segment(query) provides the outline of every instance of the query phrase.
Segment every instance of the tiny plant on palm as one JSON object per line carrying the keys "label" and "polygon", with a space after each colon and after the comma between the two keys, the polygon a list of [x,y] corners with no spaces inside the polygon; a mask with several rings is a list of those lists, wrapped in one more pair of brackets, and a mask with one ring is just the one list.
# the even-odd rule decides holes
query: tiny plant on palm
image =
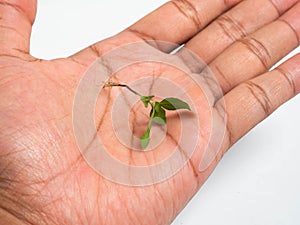
{"label": "tiny plant on palm", "polygon": [[171,111],[183,109],[191,111],[191,109],[189,105],[185,102],[177,98],[172,97],[163,99],[162,101],[155,101],[151,100],[155,97],[154,95],[146,96],[142,95],[134,90],[132,88],[125,84],[121,84],[113,82],[108,82],[104,84],[104,87],[122,87],[126,88],[130,91],[136,95],[138,95],[140,98],[146,109],[150,105],[151,108],[149,116],[149,121],[146,130],[140,138],[142,149],[146,149],[150,141],[150,135],[152,124],[155,123],[162,125],[166,124],[167,122],[166,114],[166,110],[173,110]]}

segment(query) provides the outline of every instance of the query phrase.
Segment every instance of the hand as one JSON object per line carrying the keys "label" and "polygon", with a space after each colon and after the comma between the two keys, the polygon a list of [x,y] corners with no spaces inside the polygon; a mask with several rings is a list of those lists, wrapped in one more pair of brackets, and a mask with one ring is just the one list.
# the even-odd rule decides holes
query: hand
{"label": "hand", "polygon": [[[113,37],[98,43],[68,58],[46,61],[34,58],[29,53],[29,43],[31,26],[34,20],[36,4],[33,0],[0,3],[0,53],[0,110],[0,218],[10,224],[113,224],[169,224],[200,187],[216,165],[217,161],[212,162],[205,171],[198,172],[199,159],[204,149],[198,148],[195,155],[181,171],[165,182],[149,186],[139,187],[122,186],[107,180],[92,170],[81,156],[73,136],[72,113],[72,104],[78,82],[92,62],[98,57],[118,46],[131,42],[151,39],[168,41],[180,44],[186,43],[186,47],[200,56],[210,67],[216,76],[224,93],[224,97],[215,100],[215,109],[218,109],[218,102],[224,100],[226,104],[227,130],[222,147],[216,159],[219,160],[227,149],[255,125],[266,117],[280,105],[298,93],[300,89],[299,54],[272,72],[266,72],[270,67],[299,44],[300,25],[298,17],[300,10],[299,1],[278,1],[273,5],[268,1],[245,1],[234,7],[240,1],[225,1],[227,4],[210,1],[205,9],[200,1],[176,1],[165,5],[128,29]],[[144,74],[151,73],[151,68],[145,68]],[[211,21],[222,13],[223,15],[214,22]],[[228,8],[235,7],[224,14]],[[257,21],[257,14],[262,17]]]}

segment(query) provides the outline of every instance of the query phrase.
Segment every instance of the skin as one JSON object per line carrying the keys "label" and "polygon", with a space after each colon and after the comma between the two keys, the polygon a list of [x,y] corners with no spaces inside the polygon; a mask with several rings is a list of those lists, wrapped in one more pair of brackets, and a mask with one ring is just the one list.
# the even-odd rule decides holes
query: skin
{"label": "skin", "polygon": [[[163,225],[170,223],[199,189],[211,173],[224,153],[240,138],[282,104],[300,92],[300,54],[296,55],[273,71],[268,72],[269,68],[298,45],[300,37],[300,3],[296,0],[226,0],[205,1],[199,0],[178,0],[167,3],[124,31],[110,38],[97,43],[67,58],[47,61],[31,57],[29,48],[31,28],[34,21],[37,6],[35,0],[0,0],[0,221],[4,224],[131,224]],[[161,183],[142,187],[123,186],[107,180],[90,168],[80,154],[73,135],[72,124],[72,105],[76,87],[87,68],[96,58],[118,46],[128,43],[150,39],[161,40],[181,44],[185,43],[187,48],[199,55],[210,67],[215,74],[225,96],[214,96],[214,112],[218,112],[221,102],[225,101],[227,118],[226,131],[219,154],[206,170],[200,172],[197,169],[203,150],[200,145],[190,162],[171,178]],[[152,73],[151,67],[142,67],[139,74]],[[118,149],[112,149],[114,154],[124,154]],[[163,68],[159,73],[168,74],[168,69]],[[99,130],[105,130],[109,125],[104,124]],[[128,79],[134,79],[134,75],[127,75]],[[97,109],[101,115],[101,105]],[[178,83],[182,79],[178,74]],[[122,71],[126,74],[133,71]],[[131,156],[125,155],[126,160]],[[258,12],[261,18],[257,19]]]}

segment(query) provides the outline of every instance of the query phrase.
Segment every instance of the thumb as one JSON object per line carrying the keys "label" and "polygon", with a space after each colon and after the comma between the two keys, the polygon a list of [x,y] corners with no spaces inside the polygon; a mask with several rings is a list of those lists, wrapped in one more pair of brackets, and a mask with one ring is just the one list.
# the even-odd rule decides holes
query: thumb
{"label": "thumb", "polygon": [[30,38],[32,26],[35,18],[37,4],[36,0],[0,0],[0,53],[6,55],[20,56],[20,54],[25,54],[29,53]]}

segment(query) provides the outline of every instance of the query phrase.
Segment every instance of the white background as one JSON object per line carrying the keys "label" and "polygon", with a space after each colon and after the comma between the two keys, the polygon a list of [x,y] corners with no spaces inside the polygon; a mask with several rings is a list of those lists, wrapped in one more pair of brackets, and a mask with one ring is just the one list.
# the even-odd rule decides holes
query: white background
{"label": "white background", "polygon": [[[260,124],[234,146],[225,156],[214,172],[202,188],[171,225],[289,225],[300,225],[300,113],[300,95],[280,108],[266,120]],[[34,56],[46,59],[65,57],[95,42],[117,33],[131,24],[166,1],[162,0],[151,1],[147,0],[129,0],[125,1],[117,0],[91,0],[87,1],[81,0],[39,0],[38,12],[32,35],[31,51]],[[300,52],[299,48],[295,51]]]}

